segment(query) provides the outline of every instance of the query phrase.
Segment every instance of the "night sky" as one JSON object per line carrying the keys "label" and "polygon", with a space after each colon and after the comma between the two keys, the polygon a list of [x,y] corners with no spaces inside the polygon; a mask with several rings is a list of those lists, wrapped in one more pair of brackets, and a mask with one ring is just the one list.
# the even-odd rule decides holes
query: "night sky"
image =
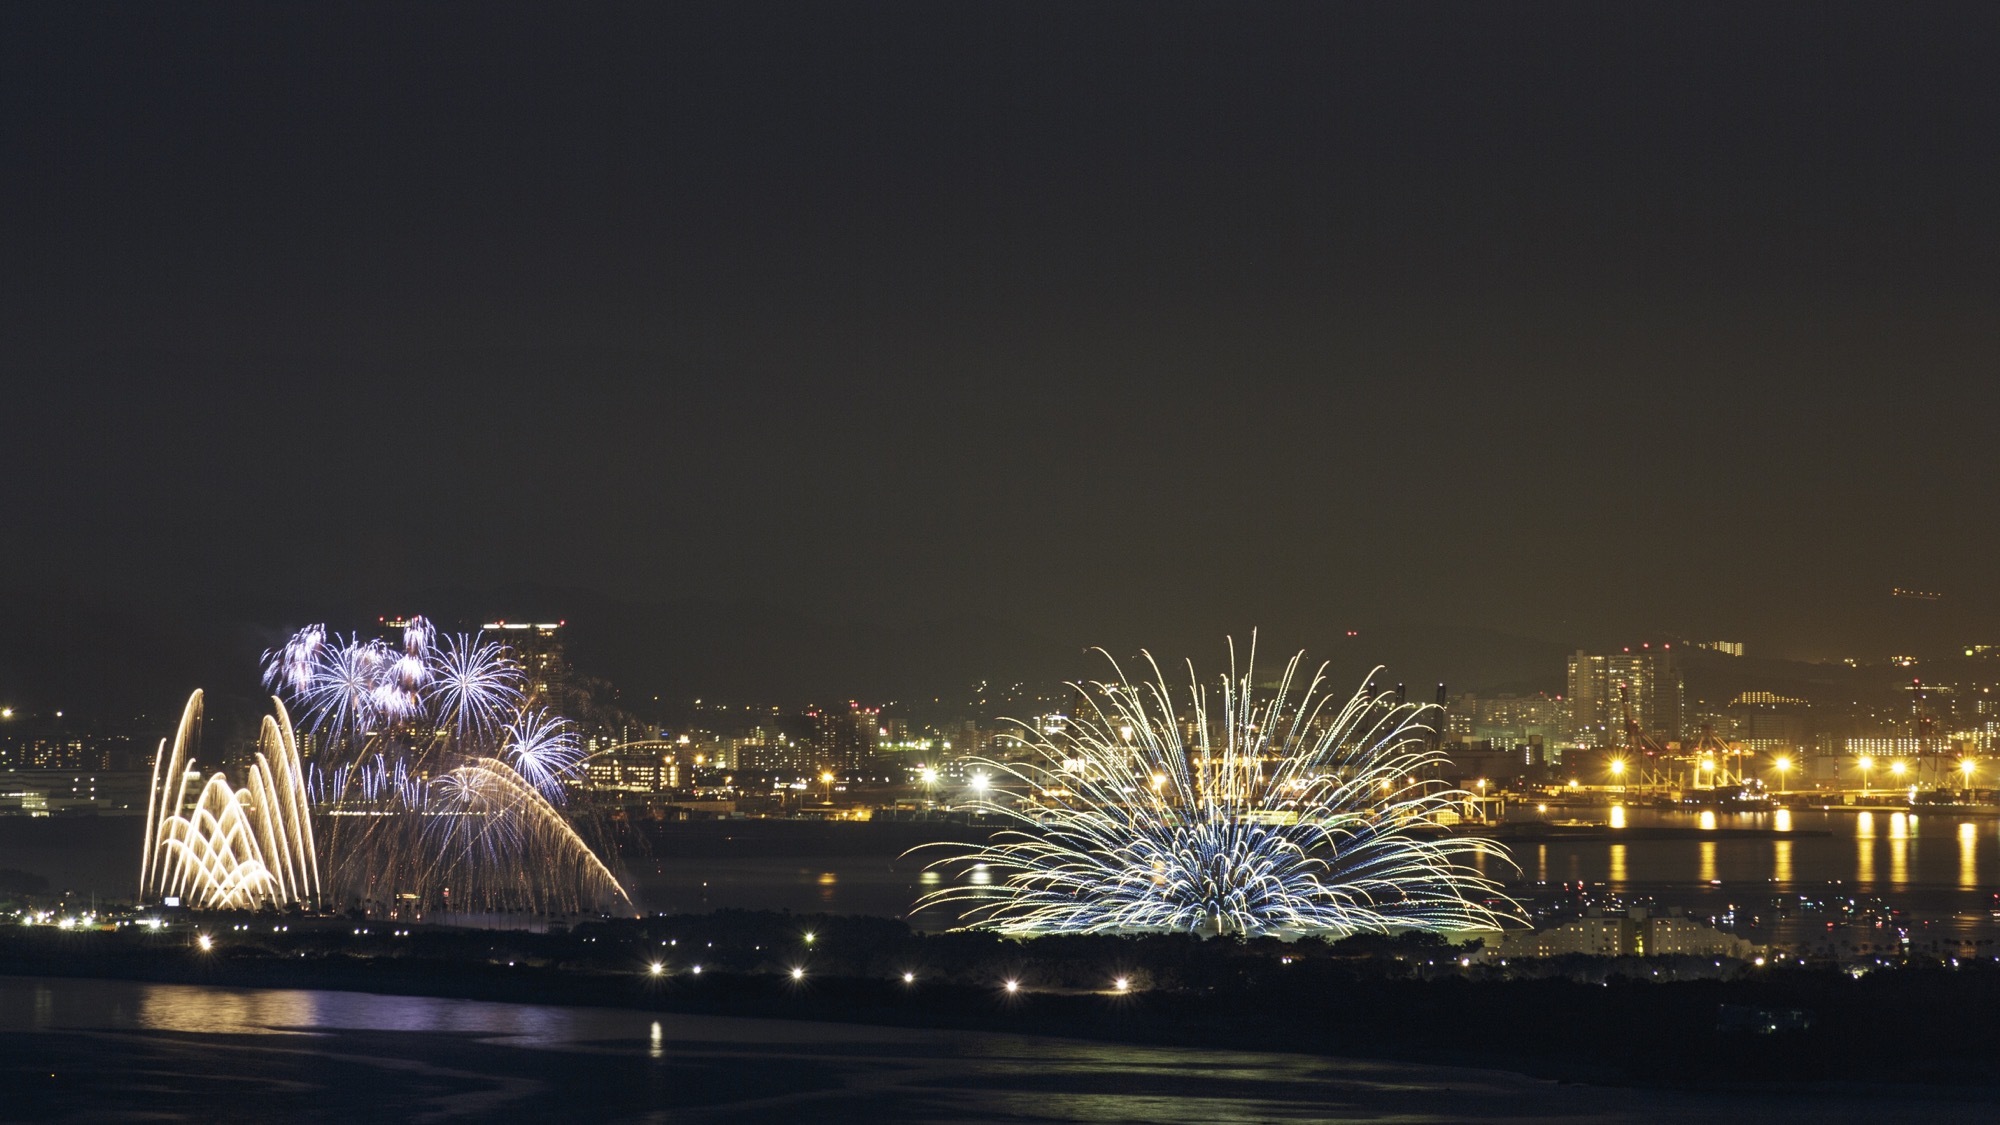
{"label": "night sky", "polygon": [[105,604],[388,604],[425,589],[553,582],[640,601],[749,600],[836,621],[913,622],[977,616],[1074,643],[1385,625],[1475,626],[1576,644],[1665,635],[1743,639],[1774,655],[1844,655],[1886,643],[1890,586],[1942,590],[1963,639],[2000,639],[1995,405],[2000,405],[2000,6],[1987,4],[555,5],[534,15],[486,5],[195,6],[0,6],[0,436],[5,598]]}

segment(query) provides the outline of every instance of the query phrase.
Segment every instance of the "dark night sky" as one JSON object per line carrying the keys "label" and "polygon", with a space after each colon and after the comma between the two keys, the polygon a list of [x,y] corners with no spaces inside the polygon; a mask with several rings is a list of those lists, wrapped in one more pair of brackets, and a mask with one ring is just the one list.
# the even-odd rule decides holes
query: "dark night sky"
{"label": "dark night sky", "polygon": [[911,621],[977,614],[1072,641],[1385,622],[1480,625],[1558,641],[1676,633],[1744,638],[1770,652],[1838,655],[1881,642],[1889,586],[1941,588],[1966,636],[1998,634],[1994,376],[2000,335],[2000,7],[1988,4],[634,5],[503,15],[493,6],[61,5],[0,7],[0,352],[6,596],[190,602],[383,598],[432,587],[554,581],[636,599],[754,599],[836,620]]}

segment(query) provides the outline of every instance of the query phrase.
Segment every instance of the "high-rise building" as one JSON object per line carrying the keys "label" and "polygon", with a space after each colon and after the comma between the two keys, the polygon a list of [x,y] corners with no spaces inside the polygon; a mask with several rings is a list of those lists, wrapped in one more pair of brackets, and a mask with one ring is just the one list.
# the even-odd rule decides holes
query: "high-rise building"
{"label": "high-rise building", "polygon": [[880,709],[865,707],[851,700],[845,709],[832,707],[812,713],[815,723],[815,740],[819,753],[819,767],[840,772],[862,771],[871,764],[880,740]]}
{"label": "high-rise building", "polygon": [[501,621],[484,624],[481,628],[488,638],[506,645],[522,669],[531,699],[551,707],[560,713],[569,713],[567,694],[567,671],[560,632],[565,622],[532,624]]}
{"label": "high-rise building", "polygon": [[1628,648],[1616,653],[1593,654],[1581,649],[1569,658],[1568,671],[1571,739],[1579,746],[1612,746],[1622,744],[1628,713],[1643,733],[1662,743],[1682,739],[1684,725],[1685,682],[1671,647],[1643,645],[1637,650]]}

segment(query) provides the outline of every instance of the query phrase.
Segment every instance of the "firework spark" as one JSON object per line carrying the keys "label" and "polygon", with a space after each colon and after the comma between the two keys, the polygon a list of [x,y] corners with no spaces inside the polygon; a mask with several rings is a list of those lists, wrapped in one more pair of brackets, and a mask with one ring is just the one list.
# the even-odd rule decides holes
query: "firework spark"
{"label": "firework spark", "polygon": [[516,772],[546,798],[559,803],[564,799],[563,782],[577,771],[586,755],[571,722],[542,708],[525,710],[507,727],[505,757]]}
{"label": "firework spark", "polygon": [[430,703],[442,724],[451,729],[462,742],[490,737],[506,724],[508,719],[520,706],[525,695],[520,667],[503,645],[458,633],[447,637],[436,650],[429,682]]}
{"label": "firework spark", "polygon": [[418,616],[405,625],[399,644],[328,634],[323,626],[311,626],[265,657],[265,680],[299,704],[316,746],[301,787],[323,819],[329,899],[394,909],[571,912],[630,899],[553,803],[561,802],[584,757],[575,724],[543,708],[528,709],[522,668],[506,648],[479,635],[443,635]]}
{"label": "firework spark", "polygon": [[1474,864],[1507,861],[1504,848],[1488,839],[1446,834],[1436,826],[1470,796],[1432,777],[1444,758],[1426,742],[1422,708],[1361,691],[1342,703],[1324,692],[1325,664],[1297,692],[1304,653],[1293,657],[1274,692],[1260,698],[1253,686],[1254,641],[1248,665],[1238,672],[1232,643],[1230,676],[1204,687],[1190,665],[1188,686],[1177,692],[1147,653],[1152,679],[1134,682],[1112,661],[1115,680],[1074,685],[1083,699],[1076,718],[1052,733],[1024,724],[1015,739],[1041,760],[1024,764],[974,759],[991,783],[976,789],[971,807],[1013,824],[986,843],[946,857],[939,864],[984,863],[989,879],[924,895],[917,908],[957,907],[964,922],[1012,934],[1159,931],[1292,936],[1419,930],[1497,929],[1518,910]]}
{"label": "firework spark", "polygon": [[506,902],[523,902],[540,910],[554,889],[582,888],[587,898],[606,902],[615,896],[630,905],[629,896],[560,812],[505,762],[488,758],[474,760],[442,777],[437,787],[440,798],[426,824],[426,853],[433,868],[429,881],[456,888],[455,899],[478,906]]}
{"label": "firework spark", "polygon": [[274,700],[275,716],[264,718],[244,789],[234,789],[225,773],[215,772],[192,795],[189,789],[203,710],[203,694],[197,690],[190,698],[172,744],[163,740],[156,754],[142,849],[140,879],[141,897],[158,900],[177,898],[196,908],[245,909],[314,904],[320,893],[316,855],[296,737],[283,705]]}

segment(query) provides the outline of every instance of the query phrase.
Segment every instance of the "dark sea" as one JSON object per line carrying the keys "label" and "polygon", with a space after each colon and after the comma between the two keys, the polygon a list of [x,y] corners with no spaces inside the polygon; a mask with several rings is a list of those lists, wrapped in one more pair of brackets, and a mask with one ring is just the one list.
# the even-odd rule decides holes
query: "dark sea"
{"label": "dark sea", "polygon": [[1256,1122],[1485,1123],[1522,1122],[1831,1125],[1908,1121],[1949,1125],[2000,1120],[2000,1104],[1940,1090],[1855,1085],[1751,1094],[1594,1087],[1537,1080],[1501,1072],[1258,1052],[1143,1047],[998,1034],[924,1031],[301,990],[272,990],[0,976],[0,1121],[345,1122],[547,1121],[600,1122],[1119,1122],[1202,1125]]}

